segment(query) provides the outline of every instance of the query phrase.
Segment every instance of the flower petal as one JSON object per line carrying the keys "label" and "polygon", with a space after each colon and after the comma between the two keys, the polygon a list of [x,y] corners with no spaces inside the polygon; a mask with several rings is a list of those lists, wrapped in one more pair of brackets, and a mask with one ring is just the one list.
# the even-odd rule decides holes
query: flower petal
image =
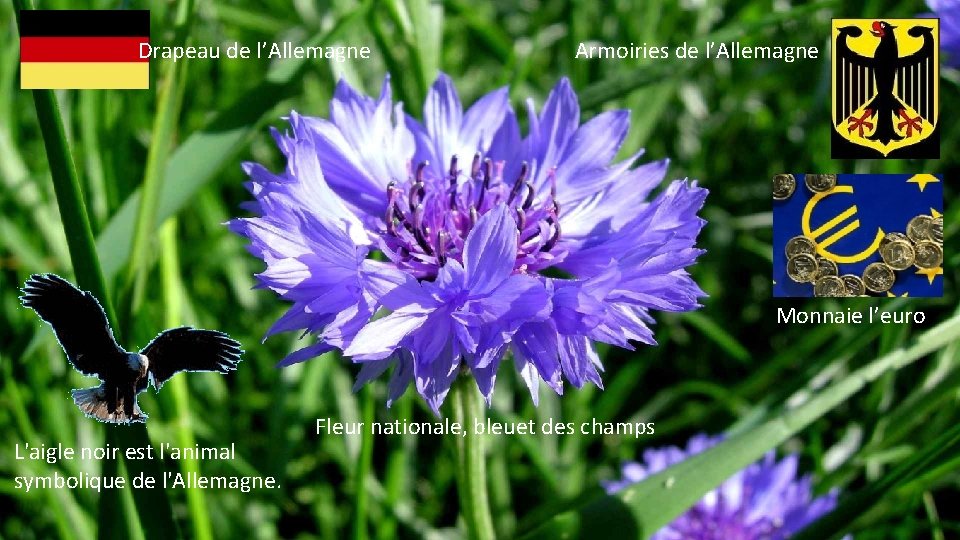
{"label": "flower petal", "polygon": [[542,379],[558,394],[562,394],[561,368],[559,363],[558,338],[557,331],[551,320],[543,322],[528,323],[521,326],[514,335],[512,339],[512,347],[515,354],[533,364]]}
{"label": "flower petal", "polygon": [[586,241],[595,241],[621,229],[625,224],[639,215],[649,204],[646,199],[650,192],[661,183],[669,165],[669,160],[662,160],[645,164],[631,170],[622,170],[618,167],[603,171],[584,174],[584,177],[598,177],[596,188],[591,195],[582,197],[572,205],[563,207],[560,217],[561,227],[563,231],[563,245],[568,246],[574,245],[578,247]]}
{"label": "flower petal", "polygon": [[347,349],[362,328],[374,316],[376,301],[368,294],[363,294],[358,301],[340,310],[330,322],[323,329],[321,337],[324,341],[333,345],[342,350]]}
{"label": "flower petal", "polygon": [[367,360],[377,360],[387,357],[399,347],[403,339],[420,328],[428,319],[430,312],[418,310],[398,310],[384,317],[371,322],[362,328],[344,354],[358,361]]}
{"label": "flower petal", "polygon": [[477,151],[486,154],[493,140],[499,132],[509,110],[508,97],[508,89],[503,87],[485,95],[475,102],[467,111],[463,117],[459,133],[456,140],[457,146],[452,149],[450,155],[444,154],[441,158],[446,160],[440,163],[445,163],[454,155],[463,156],[464,159],[469,158]]}
{"label": "flower petal", "polygon": [[361,367],[358,373],[352,391],[357,392],[367,383],[383,374],[395,361],[391,358],[381,360],[361,362]]}
{"label": "flower petal", "polygon": [[528,101],[529,121],[529,135],[525,142],[525,152],[533,170],[532,177],[538,190],[546,183],[549,170],[558,165],[562,160],[565,148],[577,130],[580,112],[577,97],[567,78],[562,78],[549,94],[541,114],[537,116],[534,111],[532,101]]}
{"label": "flower petal", "polygon": [[291,353],[278,362],[276,368],[285,367],[308,360],[336,349],[328,343],[319,342],[315,344],[298,350]]}
{"label": "flower petal", "polygon": [[565,376],[575,387],[580,388],[586,382],[592,382],[602,389],[603,385],[596,367],[599,363],[599,358],[588,338],[580,336],[561,336],[559,342],[560,363]]}
{"label": "flower petal", "polygon": [[539,384],[541,379],[539,375],[536,367],[533,363],[518,355],[514,354],[514,364],[518,374],[527,386],[531,396],[532,401],[536,407],[539,403]]}
{"label": "flower petal", "polygon": [[347,232],[351,240],[357,245],[368,245],[372,242],[357,215],[347,208],[343,201],[329,186],[323,174],[317,154],[312,144],[300,140],[296,145],[288,166],[290,173],[298,181],[290,184],[291,194],[303,209],[309,211],[312,216],[321,222],[334,224]]}
{"label": "flower petal", "polygon": [[589,276],[601,272],[612,259],[621,262],[621,272],[629,279],[632,267],[636,274],[648,275],[652,272],[644,272],[639,265],[651,256],[667,253],[673,253],[692,247],[700,230],[705,222],[696,215],[704,203],[707,191],[697,186],[695,182],[675,181],[651,203],[647,205],[637,217],[620,229],[608,235],[593,237],[579,249],[569,254],[559,267],[577,276]]}
{"label": "flower petal", "polygon": [[463,256],[464,267],[466,272],[467,287],[473,296],[489,293],[512,273],[516,258],[518,231],[511,211],[503,204],[499,204],[481,217],[466,238]]}
{"label": "flower petal", "polygon": [[479,391],[484,398],[488,406],[492,406],[492,397],[495,385],[497,371],[503,358],[505,347],[502,346],[497,348],[486,351],[486,357],[476,360],[476,367],[471,366],[471,374],[473,375]]}
{"label": "flower petal", "polygon": [[379,100],[374,100],[357,92],[343,80],[338,82],[330,107],[331,121],[291,114],[291,122],[298,138],[309,140],[313,144],[327,180],[333,190],[354,208],[370,216],[381,217],[386,208],[385,190],[389,181],[405,178],[407,171],[406,164],[415,151],[414,133],[407,127],[401,107],[392,103],[388,78],[385,78]]}
{"label": "flower petal", "polygon": [[538,279],[531,276],[517,274],[510,276],[490,294],[467,301],[463,306],[464,310],[479,315],[478,322],[511,332],[523,323],[536,320],[543,320],[550,314],[551,300],[542,282]]}
{"label": "flower petal", "polygon": [[460,351],[456,344],[448,323],[440,317],[432,320],[428,327],[412,336],[410,340],[410,349],[413,354],[415,377],[418,392],[423,396],[432,410],[439,416],[439,409],[457,375],[460,362]]}
{"label": "flower petal", "polygon": [[395,365],[388,384],[388,395],[387,406],[389,407],[402,396],[406,389],[414,378],[414,366],[412,354],[402,349],[395,352],[392,357],[395,361]]}
{"label": "flower petal", "polygon": [[411,275],[381,262],[366,260],[361,264],[361,280],[364,290],[369,292],[378,304],[392,310],[396,310],[414,306],[427,310],[436,307],[437,303],[423,289],[416,279]]}
{"label": "flower petal", "polygon": [[452,81],[446,74],[440,73],[428,92],[424,105],[424,125],[430,144],[428,160],[441,171],[445,164],[444,158],[452,155],[455,150],[463,118],[462,105]]}

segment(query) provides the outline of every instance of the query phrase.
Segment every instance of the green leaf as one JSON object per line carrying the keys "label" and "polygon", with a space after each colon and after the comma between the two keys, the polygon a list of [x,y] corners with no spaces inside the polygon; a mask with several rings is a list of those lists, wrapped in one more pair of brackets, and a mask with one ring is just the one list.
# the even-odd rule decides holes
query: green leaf
{"label": "green leaf", "polygon": [[694,311],[684,314],[683,319],[692,326],[696,328],[712,341],[720,348],[729,354],[733,358],[743,364],[748,364],[751,358],[749,350],[745,347],[733,336],[721,326],[708,317],[699,312]]}

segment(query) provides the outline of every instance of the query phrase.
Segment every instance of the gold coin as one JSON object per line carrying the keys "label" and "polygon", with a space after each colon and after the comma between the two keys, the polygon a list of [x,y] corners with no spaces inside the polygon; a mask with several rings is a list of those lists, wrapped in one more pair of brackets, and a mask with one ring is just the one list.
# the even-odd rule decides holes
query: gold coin
{"label": "gold coin", "polygon": [[876,293],[881,293],[890,290],[895,280],[895,274],[893,269],[885,263],[875,262],[867,266],[863,272],[862,279],[867,290]]}
{"label": "gold coin", "polygon": [[807,188],[814,193],[824,192],[829,190],[836,186],[837,182],[837,175],[833,174],[804,174],[804,181]]}
{"label": "gold coin", "polygon": [[817,257],[818,270],[816,278],[818,279],[827,276],[839,276],[837,265],[833,261],[823,257]]}
{"label": "gold coin", "polygon": [[785,252],[788,259],[800,254],[805,254],[814,255],[817,250],[813,241],[801,235],[791,238],[786,244]]}
{"label": "gold coin", "polygon": [[896,240],[900,240],[909,242],[909,238],[905,234],[898,232],[892,232],[886,234],[879,244],[881,249],[888,243]]}
{"label": "gold coin", "polygon": [[847,295],[847,290],[844,282],[839,277],[832,275],[817,278],[814,287],[814,294],[818,297],[842,297]]}
{"label": "gold coin", "polygon": [[861,296],[865,294],[866,290],[864,282],[860,277],[853,274],[847,274],[840,277],[843,282],[848,296]]}
{"label": "gold coin", "polygon": [[773,200],[784,200],[790,197],[794,193],[796,186],[796,181],[794,175],[790,174],[778,174],[773,177]]}
{"label": "gold coin", "polygon": [[930,239],[937,243],[942,245],[943,241],[943,220],[942,216],[933,219],[929,228],[930,234]]}
{"label": "gold coin", "polygon": [[925,215],[920,215],[911,219],[908,223],[906,233],[910,240],[916,243],[925,240],[932,240],[930,230],[933,219],[931,216]]}
{"label": "gold coin", "polygon": [[786,267],[788,276],[796,282],[803,283],[813,282],[816,278],[818,267],[816,258],[813,255],[802,253],[788,259]]}
{"label": "gold coin", "polygon": [[879,250],[882,258],[885,263],[895,270],[903,270],[914,264],[915,258],[915,252],[913,247],[909,242],[901,240],[891,241]]}
{"label": "gold coin", "polygon": [[938,244],[929,240],[919,242],[914,246],[915,254],[915,264],[918,268],[925,269],[930,269],[940,267],[943,261],[943,250]]}

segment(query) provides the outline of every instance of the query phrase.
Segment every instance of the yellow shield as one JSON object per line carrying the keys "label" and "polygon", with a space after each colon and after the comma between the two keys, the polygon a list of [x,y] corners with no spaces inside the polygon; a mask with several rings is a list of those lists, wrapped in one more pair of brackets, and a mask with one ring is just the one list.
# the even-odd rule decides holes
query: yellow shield
{"label": "yellow shield", "polygon": [[[833,158],[875,157],[939,157],[939,132],[937,125],[939,114],[939,19],[833,19],[832,24],[832,119],[834,131]],[[920,144],[933,136],[936,140]],[[894,156],[890,153],[906,148]]]}

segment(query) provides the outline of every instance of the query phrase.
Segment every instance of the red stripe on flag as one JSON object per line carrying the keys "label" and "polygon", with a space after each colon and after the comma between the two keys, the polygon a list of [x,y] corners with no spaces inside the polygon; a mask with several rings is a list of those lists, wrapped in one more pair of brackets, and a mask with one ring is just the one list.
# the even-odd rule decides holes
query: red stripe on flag
{"label": "red stripe on flag", "polygon": [[140,48],[142,43],[149,44],[149,37],[20,37],[21,62],[147,62],[149,58],[140,58]]}

